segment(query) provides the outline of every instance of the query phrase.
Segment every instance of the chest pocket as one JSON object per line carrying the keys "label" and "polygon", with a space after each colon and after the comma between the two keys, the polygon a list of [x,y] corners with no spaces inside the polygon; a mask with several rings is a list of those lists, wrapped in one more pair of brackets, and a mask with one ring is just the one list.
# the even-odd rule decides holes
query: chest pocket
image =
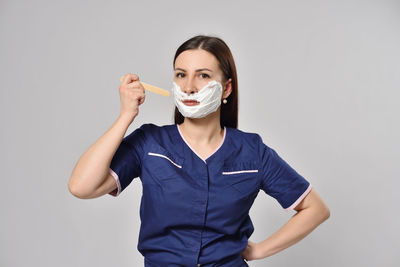
{"label": "chest pocket", "polygon": [[259,190],[259,180],[260,182],[259,175],[260,175],[258,167],[258,163],[254,161],[247,162],[224,163],[221,174],[225,182],[229,186],[234,188],[238,192],[240,196],[244,196],[249,195]]}
{"label": "chest pocket", "polygon": [[174,155],[164,148],[158,145],[152,145],[146,152],[144,156],[144,162],[143,167],[145,168],[146,172],[150,174],[150,176],[158,180],[162,181],[179,178],[182,174],[183,158],[177,155]]}

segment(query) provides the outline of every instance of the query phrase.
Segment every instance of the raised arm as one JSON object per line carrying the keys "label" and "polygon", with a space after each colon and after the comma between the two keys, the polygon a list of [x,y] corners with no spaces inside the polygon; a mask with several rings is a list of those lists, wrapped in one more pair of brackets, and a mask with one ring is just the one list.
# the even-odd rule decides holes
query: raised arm
{"label": "raised arm", "polygon": [[[68,185],[69,191],[76,197],[84,199],[98,197],[99,195],[97,192],[102,185],[110,185],[111,178],[106,184],[106,180],[109,175],[109,168],[111,160],[122,140],[129,126],[132,122],[134,118],[127,116],[120,116],[106,132],[103,136],[102,136],[93,144],[89,148],[79,159],[72,172]],[[112,189],[116,187],[116,183],[114,181]]]}
{"label": "raised arm", "polygon": [[69,191],[76,197],[85,199],[97,197],[110,192],[116,188],[116,183],[109,172],[110,163],[115,153],[122,141],[129,126],[133,121],[139,112],[138,106],[144,102],[145,94],[143,86],[140,84],[138,75],[132,74],[127,74],[124,79],[119,89],[121,104],[121,112],[119,117],[107,131],[104,135],[99,138],[95,143],[90,146],[84,154],[80,157],[73,170],[68,185]]}

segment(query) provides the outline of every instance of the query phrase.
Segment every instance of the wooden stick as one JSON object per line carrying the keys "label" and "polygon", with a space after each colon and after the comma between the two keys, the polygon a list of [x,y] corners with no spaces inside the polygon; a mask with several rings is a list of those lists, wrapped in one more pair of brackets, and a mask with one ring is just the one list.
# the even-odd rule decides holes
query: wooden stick
{"label": "wooden stick", "polygon": [[[140,82],[146,90],[147,90],[160,95],[167,96],[167,97],[170,96],[170,92],[166,90],[149,84],[142,82]],[[122,82],[125,76],[121,76],[120,81]]]}

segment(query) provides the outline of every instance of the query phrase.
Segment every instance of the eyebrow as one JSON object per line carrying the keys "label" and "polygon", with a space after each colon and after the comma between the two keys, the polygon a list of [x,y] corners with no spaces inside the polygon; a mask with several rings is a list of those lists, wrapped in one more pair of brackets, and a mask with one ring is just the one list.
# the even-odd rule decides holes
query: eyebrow
{"label": "eyebrow", "polygon": [[[204,71],[204,70],[212,72],[213,71],[207,68],[200,68],[202,69],[198,69],[194,71],[197,72]],[[184,72],[185,72],[187,71],[181,68],[175,68],[175,72],[176,70],[180,70]]]}

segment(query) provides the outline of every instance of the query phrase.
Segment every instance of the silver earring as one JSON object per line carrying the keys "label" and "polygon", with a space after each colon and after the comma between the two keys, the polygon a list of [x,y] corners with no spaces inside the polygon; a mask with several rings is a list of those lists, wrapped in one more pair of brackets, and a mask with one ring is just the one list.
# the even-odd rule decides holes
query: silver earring
{"label": "silver earring", "polygon": [[223,99],[223,103],[226,104],[227,102],[227,100],[225,99]]}

